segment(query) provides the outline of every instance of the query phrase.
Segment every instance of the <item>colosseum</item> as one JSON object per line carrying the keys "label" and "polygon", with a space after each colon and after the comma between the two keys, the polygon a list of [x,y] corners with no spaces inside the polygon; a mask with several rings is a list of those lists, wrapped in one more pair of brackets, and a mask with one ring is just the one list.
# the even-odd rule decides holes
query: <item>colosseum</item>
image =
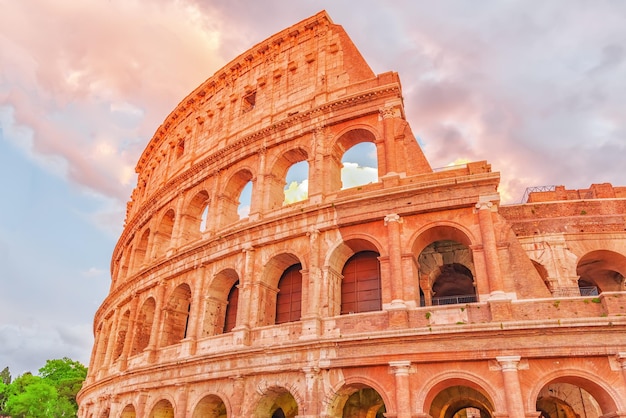
{"label": "colosseum", "polygon": [[[78,397],[80,418],[282,417],[415,418],[626,417],[626,188],[597,183],[581,191],[558,186],[530,189],[522,204],[500,205],[499,176],[485,160],[433,170],[406,122],[398,73],[374,74],[342,27],[321,12],[278,33],[238,56],[186,97],[156,131],[137,163],[138,182],[128,205],[125,226],[112,255],[110,292],[94,317],[95,341],[87,379]],[[371,178],[354,182],[355,156],[366,154],[373,161]]]}

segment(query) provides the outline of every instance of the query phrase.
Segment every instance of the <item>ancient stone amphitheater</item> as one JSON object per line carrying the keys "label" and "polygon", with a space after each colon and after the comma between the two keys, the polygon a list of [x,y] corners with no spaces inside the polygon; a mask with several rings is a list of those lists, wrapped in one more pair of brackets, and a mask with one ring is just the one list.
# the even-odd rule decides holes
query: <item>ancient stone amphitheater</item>
{"label": "ancient stone amphitheater", "polygon": [[[79,417],[261,417],[436,417],[626,417],[626,189],[598,183],[583,191],[554,187],[532,190],[524,204],[501,206],[498,191],[499,175],[484,160],[437,171],[431,168],[405,119],[400,81],[394,71],[375,75],[342,28],[322,12],[268,38],[240,55],[191,93],[170,114],[151,139],[137,164],[138,182],[129,204],[125,227],[113,254],[111,291],[94,317],[95,342],[87,379],[79,396]],[[370,145],[378,174],[364,184],[348,183],[348,151]],[[289,199],[288,177],[296,166],[302,194]]]}

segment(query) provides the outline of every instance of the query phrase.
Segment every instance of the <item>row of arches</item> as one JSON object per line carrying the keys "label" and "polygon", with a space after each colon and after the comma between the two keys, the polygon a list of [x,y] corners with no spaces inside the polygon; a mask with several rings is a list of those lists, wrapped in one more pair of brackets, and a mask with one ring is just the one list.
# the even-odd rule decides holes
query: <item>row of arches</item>
{"label": "row of arches", "polygon": [[[526,391],[528,398],[525,405],[509,405],[498,389],[484,379],[462,372],[451,373],[459,376],[443,378],[434,377],[423,390],[409,394],[423,411],[433,418],[493,418],[507,414],[507,409],[526,410],[534,416],[542,418],[569,418],[609,416],[619,410],[618,393],[610,390],[604,382],[563,371],[557,375],[544,380]],[[249,398],[240,399],[242,394],[227,395],[219,392],[210,392],[202,394],[196,399],[187,400],[188,405],[178,406],[186,409],[191,418],[223,418],[243,416],[270,418],[293,418],[305,413],[304,408],[304,395],[300,393],[299,388],[275,385],[265,388]],[[408,399],[399,399],[395,387],[396,395],[389,393],[390,388],[369,379],[361,380],[357,378],[345,383],[331,395],[316,398],[321,416],[349,418],[384,418],[388,412],[397,414],[399,410],[407,411],[414,406],[410,405]],[[142,411],[148,418],[175,418],[176,414],[177,398],[161,395],[145,405],[140,405],[131,401],[121,404],[122,410],[116,412],[106,407],[98,414],[93,413],[85,415],[90,418],[134,418]]]}
{"label": "row of arches", "polygon": [[[136,234],[118,258],[116,276],[124,277],[166,255],[169,250],[200,240],[204,234],[208,234],[258,213],[277,209],[308,199],[310,186],[317,187],[320,180],[309,181],[309,164],[315,162],[306,150],[299,147],[285,152],[269,165],[268,173],[262,172],[265,162],[259,162],[260,168],[256,170],[245,165],[225,176],[222,187],[216,184],[201,186],[184,194],[179,200],[167,206]],[[353,188],[378,181],[378,153],[375,133],[366,129],[356,129],[342,135],[336,146],[340,153],[340,163],[334,164],[341,180],[332,182],[337,189]],[[321,176],[326,180],[333,177]]]}
{"label": "row of arches", "polygon": [[[261,270],[255,271],[250,275],[242,275],[246,260],[234,261],[239,267],[225,267],[204,279],[197,270],[136,294],[134,299],[118,309],[118,316],[110,316],[98,325],[94,365],[103,367],[120,359],[138,355],[146,350],[171,346],[189,338],[196,339],[232,332],[237,326],[253,328],[299,321],[306,315],[326,317],[355,314],[382,310],[384,303],[391,302],[389,268],[381,268],[381,260],[388,264],[389,258],[375,242],[355,238],[338,245],[329,257],[318,286],[323,289],[320,293],[308,292],[312,277],[306,260],[287,252],[272,257]],[[414,257],[416,274],[413,280],[419,290],[419,299],[415,306],[426,306],[473,303],[478,301],[476,274],[469,238],[459,230],[438,227],[436,232],[428,231],[422,235],[437,240],[426,245],[427,241],[418,239],[425,247]],[[581,258],[582,270],[598,253],[592,252]],[[602,269],[598,282],[603,285],[601,278],[617,276],[619,272],[609,273]],[[612,260],[626,259],[619,254],[602,250],[601,254],[612,254]],[[620,267],[603,261],[592,264],[614,269]],[[585,284],[592,280],[587,269],[587,274],[578,281]]]}

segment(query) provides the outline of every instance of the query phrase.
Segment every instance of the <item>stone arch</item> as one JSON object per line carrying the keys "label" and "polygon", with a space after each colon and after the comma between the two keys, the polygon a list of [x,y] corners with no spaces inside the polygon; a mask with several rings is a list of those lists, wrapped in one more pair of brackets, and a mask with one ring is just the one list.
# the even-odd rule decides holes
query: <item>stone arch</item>
{"label": "stone arch", "polygon": [[[368,235],[362,234],[354,234],[338,244],[328,255],[326,268],[328,276],[328,296],[329,316],[335,316],[341,314],[342,310],[342,298],[346,289],[343,287],[344,281],[344,268],[350,259],[357,254],[362,253],[377,253],[377,259],[381,256],[381,246],[379,242]],[[380,267],[380,263],[378,262],[379,275],[378,280],[380,288],[380,302],[382,307],[382,289]],[[354,312],[350,310],[345,312]],[[358,295],[353,295],[358,298]]]}
{"label": "stone arch", "polygon": [[153,252],[155,259],[165,255],[171,243],[172,235],[176,216],[174,210],[170,208],[171,209],[166,210],[159,222],[157,229],[154,234],[154,248]]}
{"label": "stone arch", "polygon": [[363,377],[347,378],[338,389],[334,390],[325,412],[329,416],[339,416],[347,418],[358,418],[362,417],[371,418],[382,418],[384,413],[392,412],[386,409],[392,405],[386,393],[377,381]]}
{"label": "stone arch", "polygon": [[263,394],[256,406],[252,417],[265,418],[269,417],[276,418],[294,418],[299,414],[300,408],[297,399],[301,399],[299,396],[292,394],[292,392],[286,388],[281,386],[271,386],[263,390]]}
{"label": "stone arch", "polygon": [[162,398],[153,405],[147,418],[174,418],[175,416],[174,408],[172,400],[164,399]]}
{"label": "stone arch", "polygon": [[[181,216],[182,225],[181,232],[181,238],[183,244],[192,242],[201,238],[203,230],[201,227],[203,223],[203,214],[208,207],[210,197],[206,190],[201,190],[194,194],[187,204]],[[206,219],[204,225],[206,230]]]}
{"label": "stone arch", "polygon": [[191,418],[227,418],[230,414],[230,407],[221,396],[214,394],[205,394],[194,407]]}
{"label": "stone arch", "polygon": [[160,339],[162,348],[163,347],[179,343],[183,339],[187,336],[192,297],[190,286],[186,283],[182,283],[175,288],[170,295],[167,303],[164,308],[163,319],[163,331]]}
{"label": "stone arch", "polygon": [[[300,258],[292,252],[281,252],[271,257],[266,263],[260,280],[263,285],[259,287],[259,295],[260,299],[258,316],[259,326],[274,324],[276,320],[276,311],[280,280],[286,270],[295,265],[300,265],[302,270],[302,262]],[[303,286],[300,281],[300,288]]]}
{"label": "stone arch", "polygon": [[545,266],[539,262],[532,259],[530,259],[533,266],[546,286],[546,288],[551,292],[555,291],[554,290],[553,285],[549,279],[549,274]]}
{"label": "stone arch", "polygon": [[476,274],[471,247],[471,241],[467,234],[455,225],[436,225],[422,231],[414,240],[412,249],[420,292],[420,306],[427,306],[445,304],[468,303],[477,302],[476,289]]}
{"label": "stone arch", "polygon": [[156,300],[152,297],[148,297],[143,303],[139,311],[134,327],[134,333],[131,348],[131,356],[139,354],[146,348],[148,347],[150,340],[151,332],[154,320],[156,307]]}
{"label": "stone arch", "polygon": [[301,146],[299,146],[288,150],[279,155],[271,165],[270,176],[266,176],[265,193],[267,196],[267,203],[264,210],[274,210],[282,207],[285,201],[285,197],[284,188],[286,184],[286,176],[289,168],[298,163],[304,161],[308,162],[309,154],[307,150]]}
{"label": "stone arch", "polygon": [[[568,384],[582,389],[590,395],[602,412],[601,416],[609,416],[613,413],[625,409],[626,405],[620,402],[620,395],[614,390],[613,386],[601,379],[597,374],[578,369],[560,369],[547,374],[540,380],[536,384],[530,391],[527,401],[526,409],[529,411],[534,411],[537,405],[537,401],[548,392],[549,394],[550,385]],[[561,399],[557,396],[553,397],[557,399]]]}
{"label": "stone arch", "polygon": [[495,417],[501,411],[506,411],[506,405],[497,389],[493,387],[480,377],[464,372],[455,371],[435,376],[423,385],[423,390],[417,395],[417,406],[434,418],[452,418],[456,412],[469,408],[478,409],[480,418]]}
{"label": "stone arch", "polygon": [[241,194],[245,186],[251,181],[253,185],[252,190],[253,197],[255,192],[254,187],[254,177],[251,170],[247,168],[241,168],[229,177],[225,184],[219,197],[218,208],[218,225],[221,227],[234,223],[240,219],[238,212],[240,202]]}
{"label": "stone arch", "polygon": [[235,314],[237,313],[237,306],[231,307],[230,303],[231,301],[229,297],[233,288],[238,285],[240,279],[238,274],[234,268],[225,268],[214,275],[207,288],[207,295],[204,313],[202,336],[208,336],[220,334],[224,331],[226,316],[229,309],[234,308]]}
{"label": "stone arch", "polygon": [[[585,288],[596,287],[598,293],[605,291],[622,291],[626,290],[626,256],[616,252],[608,250],[595,250],[587,253],[579,259],[577,264],[576,273],[579,277],[579,286],[582,296]],[[589,293],[584,295],[590,295]]]}
{"label": "stone arch", "polygon": [[149,239],[151,232],[150,228],[146,228],[142,233],[136,246],[133,258],[133,264],[132,269],[135,271],[139,270],[146,261],[148,248]]}
{"label": "stone arch", "polygon": [[[332,143],[331,150],[331,158],[328,177],[331,182],[329,186],[331,191],[337,191],[342,188],[341,180],[342,158],[346,151],[355,145],[364,142],[370,142],[376,145],[378,163],[384,161],[384,151],[382,148],[382,142],[379,141],[380,137],[379,133],[369,125],[360,124],[353,125],[341,131],[335,138]],[[378,173],[378,178],[380,178],[380,163]]]}
{"label": "stone arch", "polygon": [[119,418],[136,418],[136,412],[135,407],[131,404],[127,404],[124,408],[120,414]]}

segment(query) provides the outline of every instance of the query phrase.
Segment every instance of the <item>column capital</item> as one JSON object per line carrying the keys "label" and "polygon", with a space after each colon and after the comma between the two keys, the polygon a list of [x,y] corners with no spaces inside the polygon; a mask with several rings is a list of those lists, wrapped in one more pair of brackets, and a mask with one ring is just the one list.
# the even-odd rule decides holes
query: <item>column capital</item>
{"label": "column capital", "polygon": [[482,202],[478,202],[475,204],[475,208],[478,210],[489,210],[493,207],[493,203],[488,201],[484,201]]}
{"label": "column capital", "polygon": [[379,109],[379,113],[382,118],[383,119],[387,119],[400,117],[401,115],[400,109],[396,106],[386,106]]}
{"label": "column capital", "polygon": [[518,366],[521,360],[521,356],[516,356],[510,355],[512,356],[497,356],[496,359],[500,366],[502,371],[518,371]]}
{"label": "column capital", "polygon": [[389,214],[385,216],[384,221],[384,225],[386,226],[391,222],[395,222],[402,223],[403,221],[399,214]]}
{"label": "column capital", "polygon": [[407,375],[410,373],[411,369],[411,362],[409,361],[390,361],[389,365],[393,374],[398,375]]}
{"label": "column capital", "polygon": [[307,236],[314,240],[315,238],[316,240],[320,233],[320,231],[319,230],[315,228],[310,228],[306,233]]}
{"label": "column capital", "polygon": [[249,245],[244,246],[244,248],[242,250],[243,253],[250,253],[255,251],[255,248],[251,245],[247,244]]}
{"label": "column capital", "polygon": [[616,359],[620,365],[622,369],[626,371],[626,352],[618,352],[615,356]]}

